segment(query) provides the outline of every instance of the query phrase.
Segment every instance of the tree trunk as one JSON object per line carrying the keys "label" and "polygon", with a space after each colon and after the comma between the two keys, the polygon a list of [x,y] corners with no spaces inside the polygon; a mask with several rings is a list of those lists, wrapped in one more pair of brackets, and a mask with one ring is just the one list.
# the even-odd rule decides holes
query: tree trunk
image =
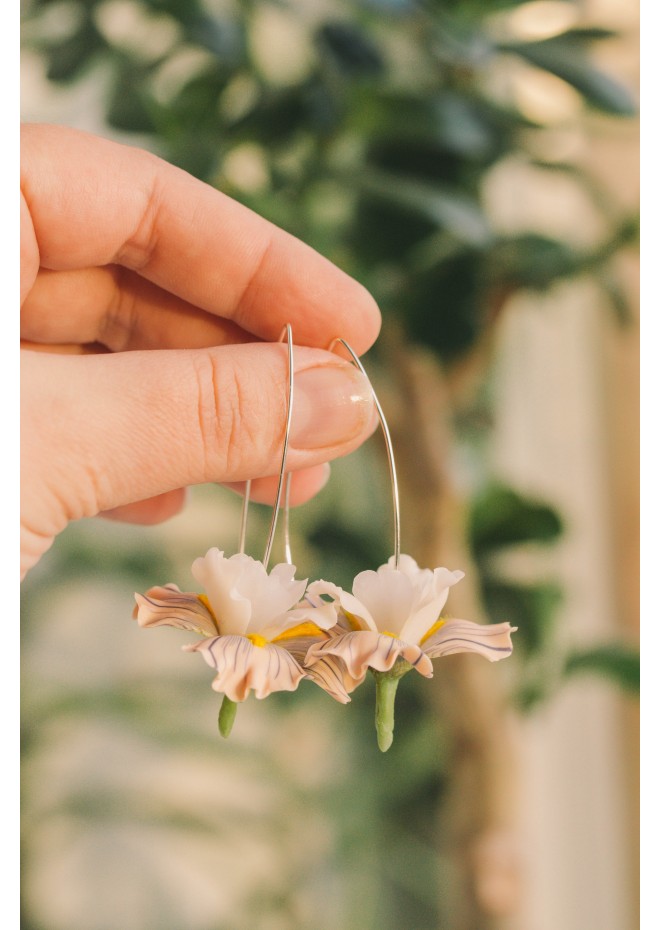
{"label": "tree trunk", "polygon": [[[449,790],[439,815],[439,847],[448,872],[440,887],[451,889],[440,904],[442,930],[501,930],[515,926],[521,890],[521,869],[517,819],[516,718],[507,692],[508,674],[504,665],[492,665],[476,655],[460,654],[435,661],[434,685],[430,692],[439,723],[448,736],[450,748]],[[390,347],[390,370],[397,373],[398,408],[389,417],[395,450],[401,497],[403,550],[412,554],[423,567],[444,566],[465,571],[466,578],[450,591],[450,615],[485,623],[487,619],[480,599],[478,578],[469,549],[467,534],[467,495],[451,469],[456,450],[454,432],[451,387],[437,359],[399,341]]]}

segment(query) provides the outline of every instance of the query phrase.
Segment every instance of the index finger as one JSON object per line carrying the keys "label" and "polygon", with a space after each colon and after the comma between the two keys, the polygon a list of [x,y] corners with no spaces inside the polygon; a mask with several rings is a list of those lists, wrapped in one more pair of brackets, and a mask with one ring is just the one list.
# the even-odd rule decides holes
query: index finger
{"label": "index finger", "polygon": [[27,267],[65,270],[117,263],[131,269],[195,306],[233,321],[265,341],[278,339],[285,323],[291,323],[296,343],[323,347],[340,335],[362,354],[377,338],[381,317],[374,300],[361,285],[307,245],[210,186],[145,151],[68,128],[35,124],[22,128],[21,187],[28,206],[34,232],[27,230],[28,247],[39,250]]}

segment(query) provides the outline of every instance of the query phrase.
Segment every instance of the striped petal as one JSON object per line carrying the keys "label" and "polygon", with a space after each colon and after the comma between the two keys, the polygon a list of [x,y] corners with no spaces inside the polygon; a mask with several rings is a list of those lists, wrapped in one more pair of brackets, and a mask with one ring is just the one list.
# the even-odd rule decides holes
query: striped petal
{"label": "striped petal", "polygon": [[252,689],[259,700],[277,691],[294,691],[306,673],[291,654],[285,649],[274,644],[255,645],[246,637],[235,635],[213,637],[184,647],[184,651],[201,653],[205,660],[217,673],[211,687],[236,702],[244,701]]}
{"label": "striped petal", "polygon": [[145,595],[135,593],[136,606],[133,615],[141,627],[150,627],[166,625],[208,636],[214,636],[219,632],[214,616],[197,594],[182,592],[173,584],[150,588]]}
{"label": "striped petal", "polygon": [[317,660],[329,656],[335,656],[344,661],[348,673],[358,684],[363,680],[369,667],[379,671],[389,671],[400,656],[425,677],[432,677],[433,673],[432,663],[419,646],[407,643],[394,637],[369,631],[357,631],[343,634],[312,646],[309,651],[304,664],[308,670]]}
{"label": "striped petal", "polygon": [[459,619],[452,619],[447,621],[422,644],[423,651],[430,658],[440,657],[462,652],[473,652],[481,655],[492,662],[508,657],[512,652],[511,634],[517,629],[508,623],[485,625]]}
{"label": "striped petal", "polygon": [[[358,683],[348,673],[342,660],[331,655],[316,661],[314,667],[305,670],[308,677],[337,701],[344,704],[350,701],[348,692],[354,690]],[[276,644],[291,654],[302,667],[310,647],[316,643],[325,642],[330,638],[330,634],[319,629],[309,629],[313,624],[306,623],[286,632],[276,640]]]}
{"label": "striped petal", "polygon": [[350,702],[349,694],[365,679],[357,680],[349,674],[344,662],[336,656],[329,655],[317,659],[312,666],[305,669],[309,678],[339,703],[345,704]]}

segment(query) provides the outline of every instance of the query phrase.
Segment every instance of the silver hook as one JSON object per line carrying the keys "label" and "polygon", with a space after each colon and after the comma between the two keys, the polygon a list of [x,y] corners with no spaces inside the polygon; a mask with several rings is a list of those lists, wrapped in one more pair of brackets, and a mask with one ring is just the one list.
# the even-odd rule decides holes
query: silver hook
{"label": "silver hook", "polygon": [[[286,332],[288,348],[288,384],[287,411],[281,463],[276,497],[271,519],[271,523],[262,565],[267,569],[274,539],[277,520],[283,490],[286,462],[288,451],[293,405],[294,377],[293,360],[293,350],[292,329],[290,324],[286,324],[280,336],[280,342]],[[287,481],[287,491],[285,503],[285,550],[287,554],[287,562],[291,565],[290,547],[288,537],[288,504],[290,481],[290,474]]]}
{"label": "silver hook", "polygon": [[251,479],[247,479],[245,483],[243,505],[242,504],[241,520],[239,538],[239,553],[244,555],[245,547],[248,511],[250,499],[251,485]]}
{"label": "silver hook", "polygon": [[372,384],[363,366],[355,352],[343,338],[337,337],[329,344],[328,351],[332,351],[337,344],[341,343],[351,356],[354,363],[367,379],[370,385],[376,409],[378,414],[386,445],[392,492],[394,536],[394,567],[398,569],[400,560],[400,512],[398,483],[391,436],[382,408]]}
{"label": "silver hook", "polygon": [[287,564],[291,565],[293,564],[291,551],[289,525],[290,493],[292,474],[290,471],[287,475],[284,498],[283,517],[283,526],[284,548],[285,560]]}

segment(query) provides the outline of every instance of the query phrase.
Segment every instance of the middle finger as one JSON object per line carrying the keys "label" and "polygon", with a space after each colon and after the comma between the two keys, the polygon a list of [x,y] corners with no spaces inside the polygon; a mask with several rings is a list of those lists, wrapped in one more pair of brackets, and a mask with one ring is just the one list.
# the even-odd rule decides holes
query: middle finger
{"label": "middle finger", "polygon": [[99,343],[112,351],[158,348],[201,348],[209,346],[261,341],[231,321],[206,312],[120,266],[108,266],[77,270],[55,271],[42,268],[21,309],[21,337],[29,341],[54,345],[65,343]]}

